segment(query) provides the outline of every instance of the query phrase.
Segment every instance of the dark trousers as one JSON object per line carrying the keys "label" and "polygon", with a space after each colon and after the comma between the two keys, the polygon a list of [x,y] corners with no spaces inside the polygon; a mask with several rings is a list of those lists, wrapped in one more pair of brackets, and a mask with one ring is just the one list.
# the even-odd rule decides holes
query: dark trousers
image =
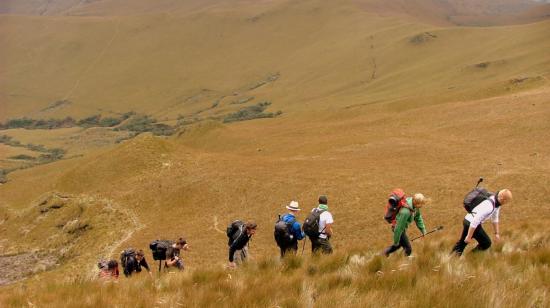
{"label": "dark trousers", "polygon": [[298,250],[298,242],[296,241],[294,242],[288,246],[284,247],[280,247],[280,250],[281,258],[285,256],[286,253],[289,253],[296,254]]}
{"label": "dark trousers", "polygon": [[[491,245],[491,240],[483,228],[481,224],[474,230],[473,237],[478,243],[478,244],[473,251],[480,251],[487,250]],[[451,253],[455,253],[460,256],[463,252],[467,245],[464,241],[468,233],[470,226],[470,222],[466,218],[463,222],[463,231],[461,237],[454,247]]]}
{"label": "dark trousers", "polygon": [[387,248],[384,253],[387,256],[396,251],[400,248],[403,248],[406,256],[410,256],[412,252],[412,247],[410,243],[409,239],[406,233],[406,231],[404,231],[401,236],[400,238],[399,245],[392,245]]}
{"label": "dark trousers", "polygon": [[321,252],[324,254],[331,254],[333,251],[332,247],[328,238],[327,239],[319,238],[310,238],[312,245],[312,252],[314,253]]}

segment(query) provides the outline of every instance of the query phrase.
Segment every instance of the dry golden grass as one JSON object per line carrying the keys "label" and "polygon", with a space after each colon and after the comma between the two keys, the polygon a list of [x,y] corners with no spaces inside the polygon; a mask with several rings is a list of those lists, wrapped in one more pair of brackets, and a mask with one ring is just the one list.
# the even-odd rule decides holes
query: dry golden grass
{"label": "dry golden grass", "polygon": [[[63,147],[80,156],[11,173],[8,183],[0,186],[0,255],[36,252],[56,256],[60,247],[71,245],[57,267],[43,271],[22,282],[1,287],[1,306],[144,306],[374,306],[392,305],[405,307],[548,306],[548,237],[543,231],[550,210],[545,206],[549,192],[550,152],[550,110],[548,21],[528,25],[485,28],[437,27],[396,17],[372,15],[346,2],[317,0],[242,4],[245,10],[218,6],[201,11],[139,16],[67,17],[0,16],[0,33],[4,73],[0,82],[0,120],[12,117],[80,117],[134,110],[171,123],[180,115],[188,116],[204,109],[204,118],[237,110],[241,105],[231,103],[235,98],[256,97],[250,104],[265,100],[273,101],[267,112],[283,109],[282,117],[226,124],[209,120],[187,127],[168,139],[144,134],[115,146],[111,144],[119,134],[106,129],[14,130],[7,132],[20,141]],[[272,234],[272,224],[290,200],[298,200],[305,212],[314,206],[319,194],[327,194],[335,219],[334,256],[324,258],[300,257],[279,262]],[[486,254],[451,260],[446,256],[462,229],[462,197],[481,175],[491,190],[507,187],[514,192],[515,202],[501,211],[503,241]],[[183,255],[188,270],[182,274],[169,274],[152,282],[146,275],[110,285],[89,280],[98,257],[117,257],[119,250],[129,246],[146,249],[152,239],[173,239],[184,235],[192,248]],[[422,192],[435,202],[423,211],[428,228],[444,224],[445,230],[414,246],[415,259],[409,260],[396,256],[386,259],[374,255],[391,242],[391,232],[381,216],[388,191],[400,186],[410,193]],[[227,256],[225,225],[236,218],[257,220],[260,228],[251,245],[252,263],[232,273],[223,269]],[[54,212],[40,213],[40,198],[54,192],[72,197],[68,206]],[[45,109],[52,103],[65,97],[74,102],[61,108]],[[96,2],[97,11],[114,2]],[[274,75],[279,79],[253,88]],[[210,108],[220,98],[219,107]]]}
{"label": "dry golden grass", "polygon": [[260,258],[236,270],[229,270],[213,267],[178,273],[168,273],[152,278],[144,274],[129,279],[121,278],[114,283],[85,280],[49,281],[42,280],[38,285],[32,284],[32,293],[26,283],[11,287],[0,299],[5,307],[37,306],[42,307],[98,307],[102,306],[137,307],[319,307],[327,306],[364,307],[396,306],[407,307],[544,307],[548,305],[548,284],[550,280],[550,254],[547,247],[550,242],[550,236],[540,232],[540,221],[506,239],[505,244],[498,244],[489,252],[457,258],[448,256],[448,248],[454,238],[447,236],[435,236],[422,243],[414,243],[417,257],[410,259],[397,254],[388,259],[375,255],[373,251],[340,252],[332,256],[312,257],[289,257],[281,261],[275,258]]}

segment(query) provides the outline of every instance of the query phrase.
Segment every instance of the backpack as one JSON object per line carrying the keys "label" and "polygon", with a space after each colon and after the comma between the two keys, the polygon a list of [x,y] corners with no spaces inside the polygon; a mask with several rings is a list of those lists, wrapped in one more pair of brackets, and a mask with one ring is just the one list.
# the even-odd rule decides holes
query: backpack
{"label": "backpack", "polygon": [[102,259],[100,259],[97,264],[99,270],[107,270],[108,268],[108,260]]}
{"label": "backpack", "polygon": [[397,188],[391,191],[386,208],[386,212],[384,218],[389,224],[394,224],[397,214],[402,207],[406,206],[406,195],[402,189]]}
{"label": "backpack", "polygon": [[274,231],[274,237],[276,242],[278,246],[282,248],[290,246],[294,240],[294,236],[292,232],[292,227],[295,221],[295,218],[289,222],[285,222],[279,214],[278,220],[275,224]]}
{"label": "backpack", "polygon": [[495,207],[495,202],[489,199],[489,198],[495,194],[493,194],[484,188],[477,188],[476,186],[476,188],[466,194],[463,203],[465,210],[469,213],[471,213],[474,208],[481,203],[486,200],[490,200],[494,207]]}
{"label": "backpack", "polygon": [[230,245],[244,232],[244,228],[245,224],[241,220],[237,220],[228,225],[226,232],[228,239],[228,245]]}
{"label": "backpack", "polygon": [[153,240],[155,241],[151,242],[149,246],[152,252],[153,258],[155,260],[166,260],[166,253],[169,247],[173,246],[173,242],[168,240]]}
{"label": "backpack", "polygon": [[133,257],[135,258],[136,253],[134,249],[133,248],[129,248],[127,249],[122,251],[120,255],[120,259],[122,268],[126,268],[127,263],[129,259],[129,258]]}
{"label": "backpack", "polygon": [[306,235],[311,238],[318,238],[319,236],[322,232],[319,232],[319,227],[320,217],[323,212],[325,212],[325,210],[320,210],[322,209],[315,208],[308,216],[304,221],[303,226],[303,230]]}

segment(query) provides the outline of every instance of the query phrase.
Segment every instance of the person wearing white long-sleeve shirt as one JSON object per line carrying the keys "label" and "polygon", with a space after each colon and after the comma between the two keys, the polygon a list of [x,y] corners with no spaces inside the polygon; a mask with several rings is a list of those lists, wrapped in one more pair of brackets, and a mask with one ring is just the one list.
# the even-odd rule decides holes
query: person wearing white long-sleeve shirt
{"label": "person wearing white long-sleeve shirt", "polygon": [[461,237],[454,247],[452,253],[455,253],[460,256],[468,244],[474,239],[478,242],[478,244],[474,251],[479,251],[486,250],[490,247],[492,243],[490,238],[485,231],[482,226],[484,222],[490,219],[492,223],[496,241],[500,240],[499,219],[500,210],[501,206],[512,201],[512,193],[507,188],[499,191],[494,195],[485,200],[472,209],[472,211],[465,216],[463,223],[463,231]]}

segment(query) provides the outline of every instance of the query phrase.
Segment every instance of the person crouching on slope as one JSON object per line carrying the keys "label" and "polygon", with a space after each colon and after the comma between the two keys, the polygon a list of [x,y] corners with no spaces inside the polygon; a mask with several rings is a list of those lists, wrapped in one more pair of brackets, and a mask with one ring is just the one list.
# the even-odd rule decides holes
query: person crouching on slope
{"label": "person crouching on slope", "polygon": [[248,244],[250,239],[256,232],[257,224],[251,221],[246,223],[244,232],[241,233],[229,246],[229,268],[236,268],[236,263],[242,263],[246,261],[249,255],[248,252]]}
{"label": "person crouching on slope", "polygon": [[181,250],[189,250],[189,246],[187,242],[184,238],[180,238],[166,250],[165,268],[174,267],[178,268],[180,271],[184,269],[184,264],[183,260],[180,256]]}
{"label": "person crouching on slope", "polygon": [[492,244],[490,238],[482,227],[482,223],[486,221],[490,218],[492,222],[496,241],[500,240],[499,227],[499,218],[500,206],[512,202],[512,193],[507,188],[499,191],[474,207],[471,212],[466,215],[463,221],[463,231],[461,237],[454,247],[451,253],[461,256],[467,245],[471,242],[473,237],[478,243],[478,244],[473,251],[480,251],[487,250]]}
{"label": "person crouching on slope", "polygon": [[412,252],[412,247],[410,242],[406,233],[407,229],[414,219],[416,225],[423,235],[426,234],[426,229],[420,210],[423,206],[428,203],[428,199],[421,193],[417,193],[412,197],[407,197],[404,205],[399,210],[395,218],[396,222],[394,227],[392,223],[393,235],[393,244],[384,251],[384,255],[387,257],[392,253],[403,247],[406,256],[410,256]]}
{"label": "person crouching on slope", "polygon": [[135,273],[139,273],[142,271],[142,267],[146,269],[150,276],[152,275],[148,264],[146,260],[144,255],[144,251],[140,249],[133,255],[130,255],[127,260],[123,271],[125,276],[127,277],[131,276],[135,271]]}

